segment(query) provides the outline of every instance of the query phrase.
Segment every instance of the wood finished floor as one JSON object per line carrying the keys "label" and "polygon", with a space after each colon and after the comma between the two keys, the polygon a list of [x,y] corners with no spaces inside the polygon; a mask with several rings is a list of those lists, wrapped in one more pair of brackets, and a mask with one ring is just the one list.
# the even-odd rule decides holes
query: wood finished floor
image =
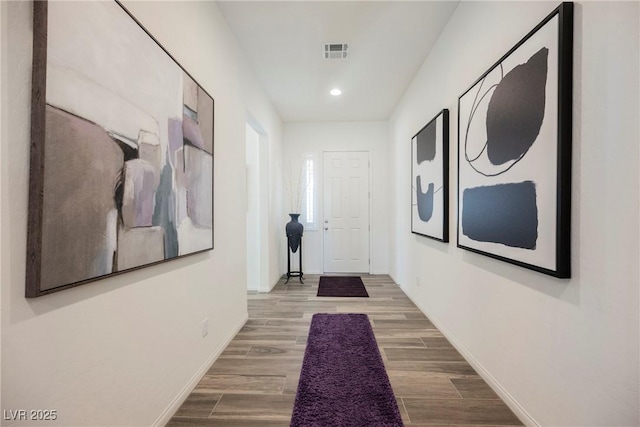
{"label": "wood finished floor", "polygon": [[409,426],[460,425],[486,426],[493,425],[522,425],[520,421],[391,279],[386,276],[362,276],[370,298],[344,298],[316,297],[319,276],[307,276],[303,286],[294,277],[286,286],[281,280],[270,294],[250,293],[248,297],[249,320],[209,370],[171,420],[167,426],[215,426],[272,427],[289,426],[311,318],[314,313],[365,313],[369,316],[404,423]]}

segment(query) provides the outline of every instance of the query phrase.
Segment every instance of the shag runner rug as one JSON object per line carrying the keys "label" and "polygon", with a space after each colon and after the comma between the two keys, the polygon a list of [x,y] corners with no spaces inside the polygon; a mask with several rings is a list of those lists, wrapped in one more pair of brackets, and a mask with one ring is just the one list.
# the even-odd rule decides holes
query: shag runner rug
{"label": "shag runner rug", "polygon": [[369,297],[361,278],[357,276],[321,276],[319,280],[319,285],[317,295],[319,297]]}
{"label": "shag runner rug", "polygon": [[291,421],[291,427],[332,426],[350,427],[379,426],[395,427],[404,426],[394,396],[367,314],[315,314],[312,319]]}

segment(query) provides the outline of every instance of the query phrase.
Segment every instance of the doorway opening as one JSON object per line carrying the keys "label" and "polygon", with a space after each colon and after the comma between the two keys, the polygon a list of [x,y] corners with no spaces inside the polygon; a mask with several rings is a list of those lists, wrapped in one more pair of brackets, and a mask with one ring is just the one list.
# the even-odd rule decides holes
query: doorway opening
{"label": "doorway opening", "polygon": [[248,122],[246,126],[246,186],[247,190],[246,209],[246,247],[247,291],[269,291],[268,278],[268,189],[269,182],[268,177],[268,137],[256,123]]}

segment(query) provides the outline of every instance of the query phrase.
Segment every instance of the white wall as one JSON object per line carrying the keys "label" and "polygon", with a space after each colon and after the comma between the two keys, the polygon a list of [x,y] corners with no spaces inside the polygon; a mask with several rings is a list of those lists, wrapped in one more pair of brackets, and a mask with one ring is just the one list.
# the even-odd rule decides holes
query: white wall
{"label": "white wall", "polygon": [[[286,174],[290,164],[295,176],[298,172],[303,156],[309,154],[315,155],[321,167],[322,163],[322,152],[327,151],[370,151],[371,177],[370,183],[371,193],[371,232],[370,236],[371,258],[371,274],[384,274],[388,273],[389,245],[388,225],[389,221],[389,173],[389,135],[387,122],[378,121],[374,122],[332,122],[310,123],[284,123],[283,160]],[[322,273],[322,212],[323,207],[322,188],[322,168],[318,172],[318,216],[320,220],[318,230],[305,230],[304,237],[303,265],[305,273],[314,274]],[[286,196],[283,204],[285,211],[289,212],[288,198]],[[282,223],[282,234],[284,232],[285,219]]]}
{"label": "white wall", "polygon": [[[197,377],[214,359],[246,319],[246,241],[245,124],[248,113],[255,118],[269,135],[270,170],[279,170],[282,132],[280,120],[253,75],[215,2],[125,2],[133,13],[215,99],[215,139],[214,250],[34,299],[24,299],[29,144],[32,2],[0,2],[2,55],[1,70],[2,87],[1,168],[1,246],[2,409],[57,409],[57,425],[140,425],[163,424]],[[280,248],[281,193],[280,176],[271,176],[270,247]],[[268,266],[274,282],[281,273],[281,258],[275,257]],[[209,317],[209,335],[201,338],[202,320]]]}
{"label": "white wall", "polygon": [[[392,116],[391,205],[398,207],[391,212],[391,275],[493,385],[527,424],[554,425],[639,425],[639,269],[639,208],[638,164],[639,117],[639,3],[588,2],[576,4],[574,42],[574,129],[572,204],[572,280],[560,280],[456,248],[457,128],[457,97],[554,8],[557,3],[464,2],[460,4]],[[409,164],[411,136],[442,107],[451,111],[450,211],[452,243],[444,244],[410,234]]]}

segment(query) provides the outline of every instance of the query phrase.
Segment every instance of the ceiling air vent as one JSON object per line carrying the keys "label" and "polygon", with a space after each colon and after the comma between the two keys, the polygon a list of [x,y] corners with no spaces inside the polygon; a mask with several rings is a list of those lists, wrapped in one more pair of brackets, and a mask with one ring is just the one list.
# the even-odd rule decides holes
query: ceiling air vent
{"label": "ceiling air vent", "polygon": [[324,59],[347,59],[348,53],[348,43],[323,43],[323,55]]}

